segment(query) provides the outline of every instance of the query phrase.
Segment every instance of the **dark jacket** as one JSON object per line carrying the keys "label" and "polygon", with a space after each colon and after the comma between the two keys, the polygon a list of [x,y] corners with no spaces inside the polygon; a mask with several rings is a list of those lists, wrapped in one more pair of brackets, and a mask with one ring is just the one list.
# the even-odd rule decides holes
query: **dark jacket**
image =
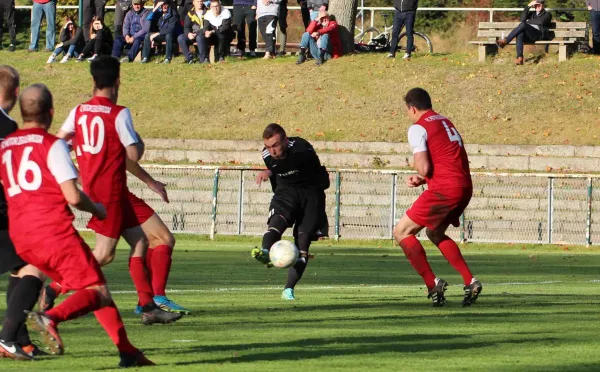
{"label": "dark jacket", "polygon": [[410,11],[416,11],[418,7],[418,0],[394,0],[394,6],[396,10],[401,12]]}
{"label": "dark jacket", "polygon": [[[110,45],[112,48],[113,42],[113,36],[111,31],[108,27],[104,26],[99,32],[93,32],[97,34],[101,32],[102,43],[105,44]],[[95,41],[91,39],[87,42],[92,42]]]}
{"label": "dark jacket", "polygon": [[186,15],[183,28],[184,28],[184,34],[186,35],[189,33],[197,33],[201,31],[204,27],[204,16],[205,11],[203,11],[203,15],[199,17],[194,7],[192,7]]}
{"label": "dark jacket", "polygon": [[230,32],[231,28],[231,13],[228,9],[224,8],[221,12],[219,19],[221,22],[221,24],[217,26],[212,24],[210,21],[211,17],[209,16],[208,11],[205,15],[204,20],[204,25],[203,32],[215,30],[217,34],[218,33],[225,33]]}
{"label": "dark jacket", "polygon": [[181,25],[179,21],[179,17],[177,13],[173,8],[174,7],[170,7],[167,13],[162,15],[158,21],[158,31],[161,36],[165,36],[169,34],[176,36],[181,33]]}
{"label": "dark jacket", "polygon": [[63,47],[67,48],[72,45],[76,45],[76,50],[81,50],[85,44],[84,42],[83,33],[81,28],[78,28],[75,34],[72,38],[64,27],[61,31],[59,38],[60,42],[63,43]]}
{"label": "dark jacket", "polygon": [[539,26],[540,30],[540,40],[546,40],[550,39],[550,33],[549,28],[552,21],[552,14],[545,9],[543,9],[538,15],[534,10],[533,13],[527,5],[522,12],[520,22],[526,22],[527,24]]}

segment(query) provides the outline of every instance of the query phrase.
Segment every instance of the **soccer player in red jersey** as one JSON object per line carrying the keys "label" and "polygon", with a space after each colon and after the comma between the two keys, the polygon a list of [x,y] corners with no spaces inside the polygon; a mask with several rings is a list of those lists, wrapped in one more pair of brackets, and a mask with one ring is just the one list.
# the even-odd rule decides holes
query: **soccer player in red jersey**
{"label": "soccer player in red jersey", "polygon": [[408,117],[415,123],[409,128],[408,139],[414,155],[414,167],[419,175],[408,176],[407,183],[408,187],[416,187],[427,184],[427,188],[407,211],[395,227],[393,233],[411,264],[424,280],[429,292],[427,297],[432,299],[434,308],[445,304],[445,293],[447,282],[435,276],[427,260],[425,251],[415,235],[424,228],[429,239],[437,246],[448,261],[463,277],[465,293],[462,306],[468,306],[475,302],[482,290],[482,285],[471,273],[456,243],[445,233],[450,224],[458,228],[460,217],[469,203],[473,190],[468,159],[461,136],[449,119],[433,111],[430,95],[422,88],[413,88],[404,97]]}
{"label": "soccer player in red jersey", "polygon": [[96,232],[96,242],[93,252],[101,266],[108,264],[114,259],[118,239],[122,235],[131,247],[131,256],[129,260],[129,271],[135,285],[141,307],[142,322],[146,324],[174,322],[183,315],[164,311],[155,304],[153,291],[146,266],[145,259],[148,243],[132,204],[126,182],[126,171],[130,170],[134,175],[143,172],[138,162],[143,152],[143,146],[133,128],[131,113],[127,107],[117,105],[120,83],[120,62],[111,56],[103,56],[92,62],[90,71],[94,81],[94,96],[87,102],[79,105],[72,110],[58,133],[58,137],[67,140],[73,139],[77,159],[80,170],[83,189],[93,198],[106,206],[107,218],[103,221],[92,218],[87,226]]}
{"label": "soccer player in red jersey", "polygon": [[9,233],[19,256],[51,278],[59,282],[67,289],[76,291],[59,305],[45,313],[28,313],[27,325],[41,334],[43,343],[55,354],[61,354],[65,351],[56,327],[60,323],[93,312],[119,350],[121,357],[120,367],[153,365],[141,352],[130,343],[118,310],[112,299],[102,272],[90,249],[77,232],[72,223],[74,217],[68,205],[92,214],[94,219],[101,221],[107,216],[103,205],[94,203],[86,194],[79,190],[76,184],[77,172],[72,162],[65,142],[47,132],[51,124],[54,112],[52,95],[44,85],[36,84],[25,89],[19,99],[23,125],[21,130],[7,136],[0,146],[0,157],[2,161],[0,172],[9,209]]}

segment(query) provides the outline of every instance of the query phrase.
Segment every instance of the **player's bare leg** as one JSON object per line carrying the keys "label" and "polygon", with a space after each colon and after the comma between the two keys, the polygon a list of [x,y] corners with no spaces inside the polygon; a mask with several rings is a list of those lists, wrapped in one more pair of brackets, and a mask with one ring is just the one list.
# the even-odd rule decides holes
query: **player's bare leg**
{"label": "player's bare leg", "polygon": [[145,259],[146,252],[148,248],[148,241],[141,227],[136,227],[127,229],[123,231],[122,235],[131,248],[130,254],[129,265],[130,273],[138,294],[139,303],[142,308],[142,322],[147,325],[158,323],[170,323],[181,318],[182,314],[166,312],[161,309],[154,303],[152,287],[146,266]]}
{"label": "player's bare leg", "polygon": [[424,228],[413,221],[405,214],[394,228],[393,233],[394,237],[401,247],[405,255],[413,267],[423,279],[428,289],[428,298],[432,299],[434,307],[444,306],[445,301],[444,293],[447,286],[447,282],[435,276],[428,262],[424,248],[415,236]]}
{"label": "player's bare leg", "polygon": [[25,324],[26,316],[26,312],[30,312],[33,308],[36,302],[43,284],[45,277],[41,271],[31,265],[25,265],[10,277],[7,290],[7,307],[0,335],[0,356],[6,357],[18,360],[31,360],[33,357],[47,354],[32,344]]}
{"label": "player's bare leg", "polygon": [[146,253],[146,264],[152,284],[152,288],[154,293],[154,301],[162,310],[187,314],[191,312],[166,297],[166,287],[171,267],[173,250],[175,245],[175,238],[163,221],[155,212],[149,219],[142,223],[141,227],[149,242],[149,247]]}
{"label": "player's bare leg", "polygon": [[453,267],[457,271],[461,274],[464,282],[464,290],[465,292],[463,302],[462,301],[463,306],[469,306],[475,302],[482,290],[482,285],[472,274],[457,245],[451,238],[446,235],[446,231],[449,225],[446,224],[439,227],[435,230],[426,229],[426,233],[428,237],[439,249],[446,259]]}

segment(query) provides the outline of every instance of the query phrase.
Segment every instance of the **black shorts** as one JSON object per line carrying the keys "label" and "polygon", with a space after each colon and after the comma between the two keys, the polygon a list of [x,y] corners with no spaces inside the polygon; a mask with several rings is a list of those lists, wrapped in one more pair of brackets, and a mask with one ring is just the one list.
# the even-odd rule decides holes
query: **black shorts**
{"label": "black shorts", "polygon": [[28,264],[20,258],[16,253],[15,248],[10,238],[7,230],[0,230],[0,275],[10,271],[16,271]]}
{"label": "black shorts", "polygon": [[294,236],[298,232],[314,235],[321,227],[323,223],[327,219],[325,208],[325,194],[323,190],[315,190],[296,188],[278,188],[275,192],[270,204],[269,211],[269,222],[272,217],[276,215],[280,215],[284,217],[290,227],[294,226]]}

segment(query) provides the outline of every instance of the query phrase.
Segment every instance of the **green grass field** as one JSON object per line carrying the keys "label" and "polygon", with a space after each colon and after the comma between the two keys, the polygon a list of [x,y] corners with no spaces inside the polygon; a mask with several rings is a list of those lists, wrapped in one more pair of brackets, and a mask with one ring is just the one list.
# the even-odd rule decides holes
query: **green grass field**
{"label": "green grass field", "polygon": [[[249,251],[257,239],[208,241],[196,238],[179,237],[170,281],[171,297],[194,311],[174,325],[145,327],[132,312],[136,300],[126,267],[126,250],[120,250],[118,258],[105,270],[116,300],[122,312],[132,341],[166,371],[338,371],[345,370],[432,371],[594,371],[600,369],[600,356],[597,351],[600,317],[597,293],[600,249],[575,247],[469,244],[462,249],[473,271],[484,284],[484,291],[477,304],[469,308],[461,308],[462,287],[460,278],[448,265],[436,249],[427,248],[434,272],[450,282],[448,307],[432,308],[420,279],[412,270],[400,250],[389,243],[331,244],[320,243],[311,249],[315,256],[296,291],[297,301],[289,303],[279,299],[286,271],[266,268],[250,260]],[[93,317],[87,316],[60,326],[67,354],[33,362],[0,361],[1,371],[102,370],[114,368],[118,362],[115,349]],[[0,290],[4,290],[6,283],[3,279]]]}

